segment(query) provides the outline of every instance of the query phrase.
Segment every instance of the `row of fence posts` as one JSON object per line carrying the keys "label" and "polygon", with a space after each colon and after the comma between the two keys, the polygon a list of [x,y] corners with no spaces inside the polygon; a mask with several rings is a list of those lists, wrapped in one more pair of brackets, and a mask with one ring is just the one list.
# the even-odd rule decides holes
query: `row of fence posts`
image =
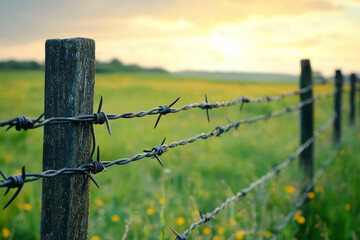
{"label": "row of fence posts", "polygon": [[[95,43],[92,39],[78,38],[71,39],[54,39],[46,41],[45,52],[45,118],[58,117],[67,117],[81,115],[89,115],[93,113],[93,106],[95,75]],[[43,179],[41,214],[41,239],[88,239],[89,211],[89,196],[90,186],[89,179],[81,175],[74,174]],[[50,125],[44,125],[43,154],[43,170],[78,167],[83,164],[92,162],[89,158],[91,150],[91,132],[89,123],[68,124]],[[314,135],[314,102],[300,109],[300,131],[301,144]],[[339,69],[335,76],[335,86],[336,90],[334,106],[337,114],[334,126],[334,141],[339,142],[341,134],[341,100],[343,77]],[[300,156],[301,167],[305,173],[308,182],[313,176],[314,170],[314,147],[312,143]],[[313,84],[312,72],[309,60],[301,60],[300,89]],[[353,73],[351,77],[350,106],[350,123],[354,123],[355,111],[354,103],[355,99],[356,77]],[[313,90],[300,94],[300,100],[303,101],[313,97]]]}
{"label": "row of fence posts", "polygon": [[[341,137],[341,123],[342,101],[343,84],[344,78],[340,70],[335,70],[335,79],[334,112],[336,114],[333,131],[333,138],[335,143],[339,142]],[[305,106],[300,109],[300,134],[301,144],[305,143],[306,140],[314,136],[314,102]],[[313,177],[314,169],[314,142],[309,147],[300,154],[300,162],[306,176],[311,179]],[[358,80],[357,79],[356,74],[351,74],[349,80],[350,92],[349,122],[350,125],[354,124],[355,120],[355,104],[357,85]],[[304,88],[313,84],[312,73],[309,60],[301,60],[300,88]],[[300,100],[304,101],[313,97],[313,90],[300,94]]]}
{"label": "row of fence posts", "polygon": [[[336,114],[333,126],[333,141],[336,143],[340,142],[341,138],[342,98],[343,86],[344,78],[340,70],[336,70],[334,82],[335,86],[334,105],[334,112]],[[314,136],[314,101],[310,104],[305,106],[300,109],[300,141],[302,145],[306,140]],[[313,143],[300,154],[300,164],[304,172],[305,178],[304,185],[308,184],[312,180],[314,172],[314,143]],[[350,89],[349,123],[351,126],[355,121],[355,100],[357,88],[357,79],[356,74],[351,74],[349,80]],[[313,84],[312,72],[310,62],[310,60],[301,60],[300,88],[303,88]],[[307,231],[307,227],[303,224],[297,234],[297,239],[311,239],[311,235]],[[313,90],[300,94],[300,100],[304,101],[313,97]],[[304,215],[308,216],[310,209],[306,203],[303,207]]]}

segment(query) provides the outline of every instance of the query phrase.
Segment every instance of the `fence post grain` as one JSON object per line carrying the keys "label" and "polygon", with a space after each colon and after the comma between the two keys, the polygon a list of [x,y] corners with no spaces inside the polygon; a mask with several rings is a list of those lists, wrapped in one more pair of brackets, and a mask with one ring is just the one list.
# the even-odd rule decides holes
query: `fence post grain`
{"label": "fence post grain", "polygon": [[[310,103],[300,109],[300,132],[301,144],[305,143],[309,138],[313,137],[314,131],[314,103]],[[314,156],[314,145],[313,143],[300,154],[300,163],[305,172],[305,174],[310,180],[313,176]],[[309,86],[313,84],[312,73],[310,61],[306,59],[307,60],[301,60],[301,69],[300,84],[300,88],[304,88]],[[312,90],[300,94],[301,101],[304,101],[313,97],[313,88]]]}
{"label": "fence post grain", "polygon": [[355,120],[355,104],[356,86],[356,76],[355,74],[351,74],[350,77],[350,104],[349,121],[350,125],[354,124]]}
{"label": "fence post grain", "polygon": [[[80,115],[88,115],[93,113],[93,105],[95,69],[95,43],[92,39],[78,38],[71,39],[52,39],[45,42],[45,118],[56,117],[70,117]],[[73,175],[63,175],[52,178],[44,178],[42,189],[41,222],[41,239],[88,239],[89,192],[90,188],[89,181],[81,173]],[[44,126],[43,154],[43,170],[78,167],[84,163],[88,163],[91,150],[91,132],[89,123],[64,123]]]}
{"label": "fence post grain", "polygon": [[336,117],[334,123],[334,140],[335,142],[339,142],[340,141],[341,133],[341,104],[342,92],[343,76],[341,72],[341,70],[336,70],[335,77],[335,92],[336,90],[334,101],[334,108],[336,115]]}

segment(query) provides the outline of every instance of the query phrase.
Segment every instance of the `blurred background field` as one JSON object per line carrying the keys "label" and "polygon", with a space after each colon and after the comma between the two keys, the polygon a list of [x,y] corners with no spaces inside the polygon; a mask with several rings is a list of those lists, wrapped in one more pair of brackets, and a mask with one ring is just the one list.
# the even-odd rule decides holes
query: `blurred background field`
{"label": "blurred background field", "polygon": [[[299,112],[295,112],[243,126],[217,137],[169,150],[160,157],[166,167],[161,167],[155,159],[143,159],[127,165],[108,168],[106,173],[100,173],[94,176],[101,186],[101,191],[92,184],[90,210],[90,239],[119,239],[123,234],[127,219],[133,215],[133,223],[128,234],[128,239],[174,239],[174,235],[167,229],[169,225],[181,233],[194,221],[200,218],[198,211],[210,212],[228,198],[268,171],[294,152],[299,144]],[[208,96],[209,102],[226,101],[242,96],[253,97],[270,96],[298,89],[298,81],[261,82],[194,79],[186,76],[151,73],[96,74],[94,109],[96,109],[102,93],[104,96],[103,111],[108,114],[140,111],[171,103],[176,97],[181,97],[174,107],[178,108],[191,103],[204,101],[204,93]],[[295,96],[276,102],[245,105],[241,112],[239,105],[210,111],[211,123],[207,122],[205,110],[193,109],[163,116],[157,128],[153,129],[157,116],[111,121],[112,136],[107,135],[106,126],[95,126],[97,143],[100,147],[102,161],[110,161],[135,155],[160,143],[166,137],[165,144],[194,136],[200,133],[212,131],[218,126],[227,125],[228,119],[235,121],[281,109],[299,103],[299,97]],[[312,239],[358,239],[360,230],[359,188],[360,180],[359,148],[360,130],[359,112],[355,126],[348,127],[348,94],[343,94],[343,144],[339,155],[329,167],[316,186],[315,195],[310,204],[311,214],[305,217],[305,223]],[[210,221],[193,232],[190,239],[269,239],[276,227],[293,207],[301,191],[303,177],[297,160],[288,168],[270,181],[258,187],[244,199],[235,203],[217,216],[215,221]],[[44,71],[0,71],[0,119],[4,120],[21,115],[34,118],[43,113]],[[40,239],[41,181],[26,184],[16,201],[0,214],[1,238],[6,239]],[[0,169],[10,175],[25,165],[28,172],[41,172],[43,128],[21,132],[0,130]],[[319,137],[315,144],[317,169],[333,148],[331,128]],[[315,128],[321,126],[333,113],[333,98],[315,102]],[[300,223],[293,220],[281,233],[279,239],[292,239],[300,228]],[[315,86],[315,94],[333,92],[333,85]],[[10,197],[0,197],[0,206],[4,205]],[[289,185],[295,189],[294,193],[288,193]],[[246,234],[241,238],[239,232]],[[6,189],[1,189],[1,195]]]}

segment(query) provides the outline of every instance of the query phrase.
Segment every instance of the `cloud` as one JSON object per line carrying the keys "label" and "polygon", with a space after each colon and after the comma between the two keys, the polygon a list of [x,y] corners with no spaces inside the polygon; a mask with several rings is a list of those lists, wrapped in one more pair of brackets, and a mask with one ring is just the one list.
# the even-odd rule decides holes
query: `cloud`
{"label": "cloud", "polygon": [[244,21],[253,16],[261,16],[266,22],[266,18],[281,15],[294,15],[310,13],[325,13],[337,11],[342,11],[342,7],[330,1],[302,0],[293,1],[283,0],[272,1],[266,0],[204,0],[185,0],[177,2],[179,3],[173,6],[165,12],[159,15],[162,17],[166,17],[170,19],[174,17],[182,17],[203,26],[215,25],[220,23],[237,21],[241,20]]}
{"label": "cloud", "polygon": [[148,66],[162,66],[170,70],[188,69],[262,71],[278,71],[297,72],[298,62],[301,57],[311,58],[321,62],[321,67],[329,69],[338,60],[337,55],[345,56],[343,62],[353,66],[356,59],[360,60],[355,53],[358,49],[359,35],[355,30],[360,26],[359,5],[351,0],[300,0],[296,1],[280,0],[273,1],[265,0],[180,0],[169,1],[161,0],[141,0],[123,1],[113,0],[101,1],[97,0],[59,1],[35,0],[31,1],[8,1],[0,6],[0,46],[1,58],[29,58],[44,59],[44,40],[52,38],[66,38],[79,36],[96,39],[96,54],[98,59],[105,60],[116,57],[128,63],[138,63]]}
{"label": "cloud", "polygon": [[[88,34],[95,35],[100,32],[119,31],[128,31],[130,35],[136,31],[142,37],[141,28],[148,29],[152,28],[158,31],[184,30],[196,25],[203,30],[209,30],[215,26],[223,23],[240,22],[246,22],[250,17],[259,16],[264,19],[275,16],[301,14],[315,12],[320,13],[338,11],[342,8],[330,1],[302,0],[293,1],[281,0],[274,1],[262,0],[185,0],[179,1],[155,0],[150,2],[145,0],[119,1],[114,0],[102,1],[94,0],[58,1],[34,0],[32,1],[6,1],[0,9],[0,44],[9,44],[30,42],[58,35],[71,35]],[[136,28],[131,31],[131,27]]]}

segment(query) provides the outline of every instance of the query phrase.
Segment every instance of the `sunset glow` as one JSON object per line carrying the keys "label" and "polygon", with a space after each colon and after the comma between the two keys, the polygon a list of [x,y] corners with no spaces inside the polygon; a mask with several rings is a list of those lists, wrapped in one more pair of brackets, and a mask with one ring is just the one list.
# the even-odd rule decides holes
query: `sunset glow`
{"label": "sunset glow", "polygon": [[159,66],[172,71],[188,69],[195,70],[204,70],[273,72],[298,73],[300,58],[311,58],[314,69],[329,75],[333,74],[334,69],[340,67],[346,72],[359,70],[360,56],[360,0],[305,0],[291,1],[279,0],[275,1],[261,0],[199,0],[167,1],[163,0],[147,1],[143,0],[129,1],[101,1],[97,0],[65,1],[60,2],[37,0],[35,1],[2,1],[0,5],[0,60],[17,59],[35,60],[44,61],[44,44],[46,39],[57,38],[86,37],[96,40],[96,56],[98,60],[109,60],[115,57],[127,63],[135,63],[145,66]]}

